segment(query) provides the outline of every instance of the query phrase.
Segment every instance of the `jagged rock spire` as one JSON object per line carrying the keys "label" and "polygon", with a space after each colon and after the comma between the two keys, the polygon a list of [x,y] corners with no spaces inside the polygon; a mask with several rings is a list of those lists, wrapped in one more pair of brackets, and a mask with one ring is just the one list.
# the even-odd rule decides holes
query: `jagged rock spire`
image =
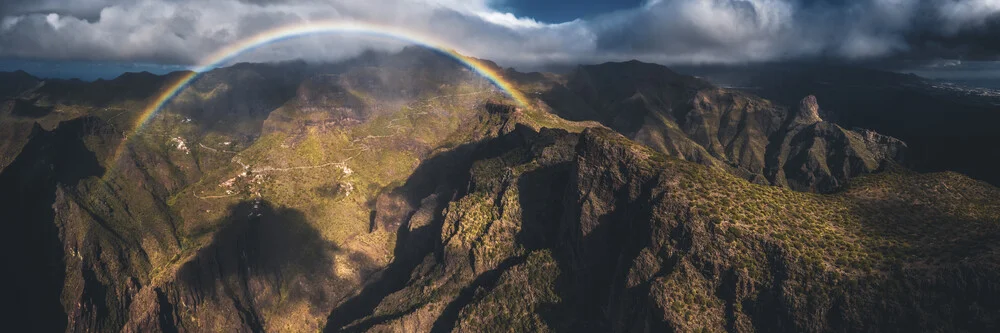
{"label": "jagged rock spire", "polygon": [[797,124],[803,124],[808,125],[823,121],[823,120],[819,115],[819,106],[816,97],[813,95],[809,95],[800,101],[798,111],[794,118],[793,122]]}

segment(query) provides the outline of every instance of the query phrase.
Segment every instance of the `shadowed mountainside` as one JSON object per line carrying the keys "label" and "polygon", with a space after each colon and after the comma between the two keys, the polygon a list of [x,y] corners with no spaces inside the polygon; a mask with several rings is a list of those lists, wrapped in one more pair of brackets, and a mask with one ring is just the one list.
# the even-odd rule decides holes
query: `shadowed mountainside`
{"label": "shadowed mountainside", "polygon": [[560,82],[554,80],[540,95],[560,116],[576,120],[596,120],[626,136],[663,153],[710,166],[729,167],[733,173],[756,183],[787,186],[800,191],[832,192],[838,189],[852,177],[877,171],[902,161],[906,145],[901,141],[869,131],[852,131],[823,120],[819,115],[819,104],[814,96],[804,94],[788,108],[747,93],[714,87],[706,81],[676,73],[663,66],[631,61],[579,67]]}
{"label": "shadowed mountainside", "polygon": [[[347,292],[344,288],[350,284],[338,280],[332,272],[336,270],[332,254],[339,251],[336,245],[324,239],[306,219],[302,212],[286,208],[274,208],[272,203],[257,201],[245,201],[230,208],[219,230],[215,231],[209,244],[201,248],[179,268],[174,281],[157,287],[155,313],[145,315],[158,320],[133,329],[145,330],[156,327],[165,331],[194,331],[213,327],[244,331],[263,331],[265,326],[264,320],[276,314],[260,313],[265,309],[273,309],[291,314],[296,304],[305,303],[312,309],[326,308],[337,299],[329,297]],[[356,255],[350,260],[363,261],[369,259]],[[186,308],[180,304],[201,304],[194,308]],[[189,318],[198,318],[195,324]]]}
{"label": "shadowed mountainside", "polygon": [[993,170],[1000,161],[1000,149],[994,144],[999,139],[994,124],[1000,122],[1000,98],[996,94],[984,95],[916,76],[869,69],[845,66],[798,64],[766,64],[753,66],[696,67],[683,70],[721,82],[727,82],[741,89],[789,106],[806,95],[815,95],[822,103],[827,118],[846,128],[866,128],[901,139],[908,144],[907,166],[925,172],[956,171],[1000,186],[1000,175]]}
{"label": "shadowed mountainside", "polygon": [[[455,169],[437,172],[470,175],[466,193],[445,191],[452,197],[442,215],[431,215],[428,208],[440,205],[439,194],[400,211],[375,211],[376,219],[390,220],[402,230],[425,230],[426,238],[409,238],[398,246],[431,250],[422,259],[406,258],[406,285],[382,290],[389,293],[368,317],[350,323],[335,310],[326,331],[475,331],[501,328],[516,331],[728,331],[953,330],[986,331],[996,326],[996,270],[994,241],[1000,236],[999,219],[992,207],[1000,205],[998,189],[955,174],[918,175],[894,172],[864,177],[862,182],[837,195],[819,196],[747,183],[726,173],[660,155],[606,130],[588,129],[581,136],[555,130],[537,132],[521,126],[491,143],[479,144],[471,164],[451,164]],[[977,230],[973,234],[940,233],[952,229]],[[902,231],[893,225],[913,226]],[[379,202],[395,200],[384,195]]]}
{"label": "shadowed mountainside", "polygon": [[79,119],[62,123],[54,131],[46,131],[36,125],[28,136],[28,142],[15,160],[0,173],[0,213],[4,218],[5,231],[1,241],[5,268],[4,281],[8,289],[7,299],[17,306],[11,308],[7,314],[12,318],[34,318],[15,327],[36,329],[43,331],[61,331],[66,329],[66,313],[60,301],[65,277],[64,248],[57,226],[52,223],[55,213],[53,209],[57,193],[62,188],[75,186],[84,178],[103,175],[104,171],[92,152],[85,147],[82,141],[93,122],[99,120],[88,118]]}

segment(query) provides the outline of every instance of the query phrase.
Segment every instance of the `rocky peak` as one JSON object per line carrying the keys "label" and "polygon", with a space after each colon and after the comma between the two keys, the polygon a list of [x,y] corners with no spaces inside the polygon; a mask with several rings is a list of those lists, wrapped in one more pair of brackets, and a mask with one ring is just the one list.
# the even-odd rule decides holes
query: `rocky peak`
{"label": "rocky peak", "polygon": [[819,116],[819,106],[816,97],[813,95],[809,95],[800,101],[797,113],[793,119],[793,123],[798,124],[810,125],[824,120]]}

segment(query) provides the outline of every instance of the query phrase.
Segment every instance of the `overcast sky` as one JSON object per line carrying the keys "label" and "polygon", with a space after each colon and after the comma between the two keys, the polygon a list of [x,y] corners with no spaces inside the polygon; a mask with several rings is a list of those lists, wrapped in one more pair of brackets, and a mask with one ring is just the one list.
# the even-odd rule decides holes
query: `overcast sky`
{"label": "overcast sky", "polygon": [[[276,26],[323,20],[352,20],[394,25],[444,40],[475,56],[491,59],[509,67],[550,63],[582,63],[634,59],[667,64],[687,63],[732,63],[812,59],[858,60],[899,59],[995,59],[1000,52],[1000,0],[603,0],[569,1],[519,0],[0,0],[0,58],[15,59],[123,62],[189,65],[199,63],[205,56],[224,46]],[[365,37],[324,35],[284,42],[246,56],[248,61],[263,61],[302,58],[309,60],[335,60],[354,55],[367,48],[392,49],[403,45]]]}

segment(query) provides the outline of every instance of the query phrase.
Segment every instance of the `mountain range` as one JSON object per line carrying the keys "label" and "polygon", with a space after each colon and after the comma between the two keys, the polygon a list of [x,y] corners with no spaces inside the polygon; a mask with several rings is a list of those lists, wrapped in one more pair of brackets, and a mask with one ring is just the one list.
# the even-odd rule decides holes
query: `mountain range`
{"label": "mountain range", "polygon": [[[998,115],[988,96],[968,97],[918,77],[858,69],[756,67],[753,71],[709,69],[695,77],[641,61],[578,66],[566,73],[522,73],[485,61],[528,97],[530,105],[519,105],[487,80],[440,53],[409,47],[398,53],[370,53],[332,65],[304,63],[238,64],[204,73],[136,133],[131,130],[148,104],[182,74],[133,73],[94,82],[40,79],[23,72],[0,73],[0,212],[4,217],[3,252],[13,308],[8,321],[38,331],[363,331],[367,332],[590,331],[600,332],[705,331],[995,331],[1000,325],[1000,251],[1000,190],[989,160],[999,155],[989,121]],[[720,73],[741,77],[753,88],[725,88],[711,82]]]}

